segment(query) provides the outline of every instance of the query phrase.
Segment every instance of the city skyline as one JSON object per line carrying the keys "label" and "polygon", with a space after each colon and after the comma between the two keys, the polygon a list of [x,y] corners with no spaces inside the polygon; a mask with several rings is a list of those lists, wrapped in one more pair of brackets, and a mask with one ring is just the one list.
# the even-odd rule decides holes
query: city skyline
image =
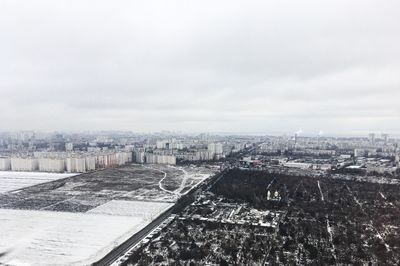
{"label": "city skyline", "polygon": [[13,134],[20,135],[18,134],[31,133],[41,136],[56,134],[64,134],[68,135],[73,134],[87,134],[94,135],[98,134],[101,135],[124,134],[158,136],[197,136],[205,134],[211,136],[249,136],[258,137],[256,136],[265,137],[281,137],[294,138],[295,136],[309,138],[350,138],[369,139],[372,133],[376,139],[381,139],[387,138],[392,139],[398,139],[400,136],[399,134],[389,134],[386,132],[376,130],[374,131],[365,132],[365,134],[350,134],[345,132],[338,134],[328,134],[322,131],[311,131],[309,132],[301,130],[290,132],[273,132],[269,131],[261,132],[220,132],[192,131],[192,132],[180,130],[175,131],[171,130],[147,131],[117,130],[105,130],[107,129],[99,130],[32,130],[27,129],[23,130],[0,130],[0,134],[7,134],[5,135]]}

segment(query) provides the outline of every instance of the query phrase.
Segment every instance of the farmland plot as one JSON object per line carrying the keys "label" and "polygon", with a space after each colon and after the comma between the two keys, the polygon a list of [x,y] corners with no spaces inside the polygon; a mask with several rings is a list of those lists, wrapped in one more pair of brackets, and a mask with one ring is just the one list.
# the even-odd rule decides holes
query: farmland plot
{"label": "farmland plot", "polygon": [[[212,172],[205,168],[201,170],[201,175],[197,175],[196,168],[183,170],[178,168],[158,165],[127,165],[122,167],[76,175],[68,175],[33,173],[13,173],[14,179],[4,175],[0,177],[0,265],[89,265],[103,257],[115,247],[139,231],[173,204],[183,189],[187,190],[205,178],[209,177]],[[171,191],[164,188],[165,184]]]}
{"label": "farmland plot", "polygon": [[129,216],[142,217],[146,218],[152,220],[148,218],[155,218],[154,215],[157,216],[173,205],[174,204],[168,203],[157,202],[135,201],[123,201],[113,200],[96,208],[89,211],[88,213],[97,214],[102,214],[122,216]]}
{"label": "farmland plot", "polygon": [[112,250],[114,246],[124,241],[132,235],[144,227],[148,222],[144,217],[138,216],[115,216],[99,214],[74,213],[39,211],[15,210],[10,210],[0,209],[0,253],[6,254],[0,258],[0,264],[3,263],[13,265],[88,265],[103,257],[107,253]]}
{"label": "farmland plot", "polygon": [[[0,193],[0,207],[15,209],[46,210],[52,211],[85,212],[112,200],[133,200],[175,202],[183,190],[186,191],[202,180],[212,174],[211,170],[204,168],[184,168],[172,167],[161,165],[127,165],[114,169],[110,169],[77,175],[62,179],[58,179],[43,183],[33,186],[22,188],[14,193]],[[201,174],[198,178],[197,173]]]}
{"label": "farmland plot", "polygon": [[55,180],[73,176],[78,174],[66,174],[52,173],[30,172],[18,172],[4,171],[0,171],[0,193],[4,193],[24,188],[43,183]]}

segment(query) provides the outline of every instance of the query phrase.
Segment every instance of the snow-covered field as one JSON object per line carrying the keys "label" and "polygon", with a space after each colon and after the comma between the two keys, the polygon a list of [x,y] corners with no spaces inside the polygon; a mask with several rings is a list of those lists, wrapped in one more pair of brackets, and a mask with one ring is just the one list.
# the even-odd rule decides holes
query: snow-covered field
{"label": "snow-covered field", "polygon": [[75,213],[0,209],[0,253],[6,253],[0,259],[0,264],[4,263],[12,265],[88,265],[100,259],[115,247],[146,226],[152,218],[154,218],[171,205],[166,203],[127,201],[112,201],[85,213]]}
{"label": "snow-covered field", "polygon": [[173,205],[172,203],[152,202],[140,201],[127,201],[113,200],[91,210],[86,213],[91,213],[122,216],[127,216],[142,217],[149,222],[155,218],[167,209]]}
{"label": "snow-covered field", "polygon": [[[207,169],[201,170],[189,168],[176,169],[173,167],[157,166],[156,170],[144,171],[141,166],[128,166],[114,170],[108,170],[84,174],[65,181],[54,187],[43,184],[37,189],[20,189],[75,175],[77,174],[59,174],[32,172],[10,172],[0,171],[0,183],[1,205],[11,209],[0,209],[0,264],[14,265],[90,265],[103,257],[115,247],[143,228],[163,212],[173,205],[178,196],[182,195],[199,182],[209,176],[211,172]],[[141,199],[145,201],[136,201],[132,199]]]}
{"label": "snow-covered field", "polygon": [[72,176],[76,175],[78,174],[64,174],[54,173],[32,172],[20,172],[4,171],[0,171],[0,193],[3,193],[11,191],[20,189],[34,185]]}

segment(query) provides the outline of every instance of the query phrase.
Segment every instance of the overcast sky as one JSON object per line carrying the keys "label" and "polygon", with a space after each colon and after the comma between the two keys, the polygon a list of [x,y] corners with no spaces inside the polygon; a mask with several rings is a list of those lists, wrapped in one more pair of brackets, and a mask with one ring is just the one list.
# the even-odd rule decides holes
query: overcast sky
{"label": "overcast sky", "polygon": [[169,130],[178,130],[186,132],[241,132],[290,133],[302,129],[304,133],[315,134],[321,131],[328,135],[364,135],[369,132],[398,134],[400,130],[400,0],[373,1],[320,1],[204,1],[128,1],[70,0],[28,1],[0,0],[0,131],[17,130],[130,130],[139,132]]}

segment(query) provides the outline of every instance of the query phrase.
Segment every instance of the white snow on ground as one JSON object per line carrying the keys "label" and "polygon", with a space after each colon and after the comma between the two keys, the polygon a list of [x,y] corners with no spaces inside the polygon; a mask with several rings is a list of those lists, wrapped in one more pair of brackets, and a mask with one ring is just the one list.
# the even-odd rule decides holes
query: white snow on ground
{"label": "white snow on ground", "polygon": [[100,259],[116,246],[147,225],[148,221],[141,216],[115,216],[92,213],[70,213],[56,212],[0,209],[0,253],[7,252],[4,256],[0,257],[0,265],[4,263],[12,265],[88,265]]}
{"label": "white snow on ground", "polygon": [[[386,243],[384,238],[382,236],[378,230],[374,225],[372,220],[370,220],[370,225],[372,229],[376,231],[376,237],[380,239],[385,246],[387,251],[391,251],[391,250],[390,246]],[[352,196],[354,200],[359,206],[361,210],[365,215],[366,213],[366,212],[362,204],[360,203],[355,195],[351,189],[346,185],[346,187],[350,195],[352,195]]]}
{"label": "white snow on ground", "polygon": [[391,206],[394,206],[392,202],[387,201],[387,199],[385,195],[381,192],[379,192],[380,196]]}
{"label": "white snow on ground", "polygon": [[[191,189],[202,181],[208,178],[213,174],[209,173],[206,174],[195,171],[195,172],[191,171],[193,169],[182,167],[168,166],[168,167],[180,170],[183,173],[181,182],[180,187],[173,191],[177,196],[180,196],[188,193],[191,190],[188,190],[184,193],[181,192],[186,188],[184,187],[191,186]],[[188,184],[187,185],[189,179],[190,183]]]}
{"label": "white snow on ground", "polygon": [[[153,167],[155,166],[147,166],[144,168],[152,169],[156,171],[163,173],[163,177],[159,180],[158,185],[159,183],[159,188],[165,192],[166,192],[173,195],[175,199],[177,199],[181,196],[188,193],[190,191],[188,190],[184,193],[181,192],[186,188],[184,187],[191,186],[191,189],[192,188],[202,181],[208,178],[212,175],[212,172],[206,173],[206,174],[198,172],[194,172],[192,171],[193,169],[182,167],[178,167],[170,165],[168,165],[167,168],[172,168],[176,170],[180,170],[183,174],[178,177],[175,178],[181,178],[181,182],[179,187],[176,189],[172,191],[166,189],[163,185],[164,180],[170,177],[168,175],[166,172],[156,168]],[[187,185],[189,179],[190,183],[188,184]],[[190,169],[189,173],[187,170],[189,170]]]}
{"label": "white snow on ground", "polygon": [[323,200],[324,202],[324,197],[320,186],[320,182],[318,180],[317,183],[320,193],[322,202]]}
{"label": "white snow on ground", "polygon": [[3,193],[24,188],[42,183],[43,183],[76,175],[78,174],[64,174],[54,173],[32,172],[20,172],[4,171],[0,171],[0,193]]}
{"label": "white snow on ground", "polygon": [[[56,265],[89,265],[103,257],[114,248],[145,227],[148,223],[170,207],[174,203],[139,201],[124,201],[112,200],[86,213],[74,213],[41,211],[0,209],[0,254],[5,254],[0,257],[0,266],[4,263],[8,265]],[[71,176],[77,174],[56,174],[33,172],[0,172],[0,193],[16,191],[22,188]],[[161,194],[159,199],[164,200],[167,195],[180,195],[182,188],[190,184],[193,185],[210,176],[210,174],[196,173],[189,173],[182,171],[186,175],[182,179],[181,185],[178,189],[167,194],[155,189],[154,194]]]}
{"label": "white snow on ground", "polygon": [[328,215],[326,213],[326,223],[327,231],[329,235],[329,239],[332,246],[331,249],[332,256],[335,258],[336,261],[336,254],[335,252],[336,248],[333,242],[333,228],[331,227]]}
{"label": "white snow on ground", "polygon": [[159,186],[160,189],[168,193],[174,194],[174,192],[166,189],[163,187],[162,182],[165,181],[163,180],[167,178],[167,173],[161,170],[157,170],[159,169],[156,170],[164,174],[163,178],[158,182]]}
{"label": "white snow on ground", "polygon": [[88,213],[104,214],[108,215],[121,216],[130,216],[141,217],[146,220],[150,221],[154,219],[163,212],[173,205],[172,203],[153,202],[139,201],[128,201],[112,200],[87,212]]}
{"label": "white snow on ground", "polygon": [[180,169],[183,173],[182,181],[179,188],[175,191],[178,193],[182,193],[180,192],[185,188],[188,176],[188,172],[183,168],[179,168],[179,171]]}

